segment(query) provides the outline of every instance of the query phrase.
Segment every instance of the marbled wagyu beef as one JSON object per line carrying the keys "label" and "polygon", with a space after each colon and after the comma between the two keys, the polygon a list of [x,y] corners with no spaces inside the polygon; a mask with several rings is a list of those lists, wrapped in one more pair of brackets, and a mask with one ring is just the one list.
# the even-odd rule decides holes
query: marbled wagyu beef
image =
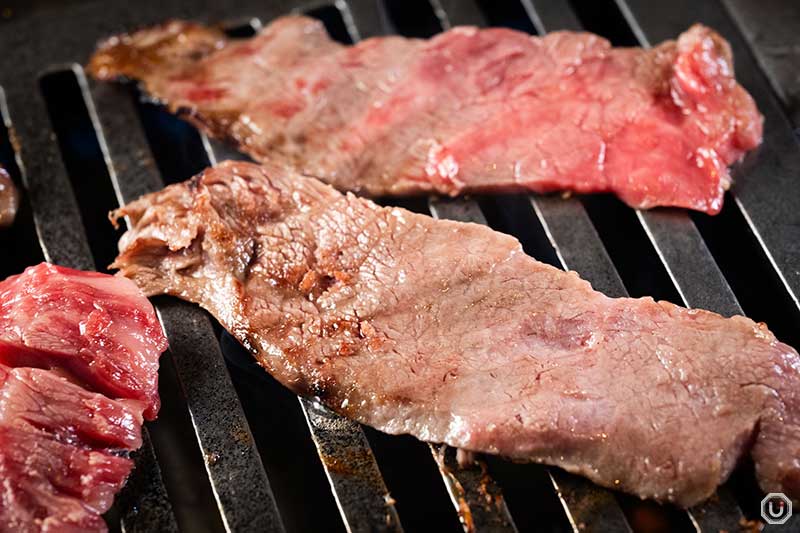
{"label": "marbled wagyu beef", "polygon": [[152,306],[134,284],[123,278],[42,264],[0,283],[0,531],[29,532],[105,531],[107,527],[102,518],[134,466],[127,453],[141,447],[141,431],[143,419],[154,419],[158,409],[157,381],[158,357],[167,345]]}
{"label": "marbled wagyu beef", "polygon": [[160,324],[151,305],[136,286],[112,276],[74,270],[43,264],[0,282],[0,364],[62,369],[90,388],[112,397],[141,401],[146,419],[154,419],[159,409],[158,384],[158,358],[165,348],[165,341]]}
{"label": "marbled wagyu beef", "polygon": [[227,138],[258,161],[281,164],[345,190],[373,196],[433,193],[445,195],[518,191],[613,192],[633,207],[678,206],[717,214],[730,181],[728,166],[761,142],[762,118],[749,94],[735,81],[729,44],[711,29],[699,25],[652,49],[612,48],[606,40],[588,33],[556,32],[541,38],[508,29],[459,27],[427,40],[387,37],[370,39],[349,47],[332,41],[319,21],[305,17],[279,18],[251,40],[229,40],[218,30],[178,20],[107,40],[92,58],[88,70],[99,79],[127,77],[141,80],[147,92],[215,137]]}
{"label": "marbled wagyu beef", "polygon": [[479,225],[438,220],[340,193],[319,181],[267,166],[226,162],[195,177],[139,199],[113,214],[128,217],[132,225],[121,241],[116,266],[149,294],[171,294],[197,303],[213,313],[274,377],[298,394],[313,395],[338,412],[388,433],[409,433],[425,441],[443,442],[455,447],[555,465],[605,485],[645,497],[691,506],[712,494],[744,455],[752,456],[761,488],[800,497],[800,359],[794,349],[777,341],[767,327],[740,316],[729,318],[650,299],[607,298],[573,273],[560,271],[526,256],[515,239]]}

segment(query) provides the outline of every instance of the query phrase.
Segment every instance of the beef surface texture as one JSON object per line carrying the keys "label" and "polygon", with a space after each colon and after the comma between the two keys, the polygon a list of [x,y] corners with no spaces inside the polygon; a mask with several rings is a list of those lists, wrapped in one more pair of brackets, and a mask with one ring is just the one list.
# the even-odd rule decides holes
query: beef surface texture
{"label": "beef surface texture", "polygon": [[555,32],[541,38],[508,29],[459,27],[428,40],[382,37],[346,47],[331,40],[320,22],[306,17],[285,17],[270,24],[255,39],[228,41],[220,31],[187,22],[175,21],[105,41],[91,60],[88,70],[99,79],[132,78],[141,80],[147,92],[216,137],[229,139],[258,161],[282,164],[345,190],[372,196],[436,193],[444,195],[521,191],[613,192],[633,207],[680,206],[716,214],[731,180],[727,167],[761,142],[762,118],[749,94],[735,82],[730,45],[711,29],[697,25],[681,35],[650,50],[612,47],[606,40],[588,33]]}
{"label": "beef surface texture", "polygon": [[121,489],[134,465],[126,453],[141,447],[142,419],[155,417],[158,405],[158,393],[147,388],[156,384],[157,361],[139,364],[157,355],[167,347],[154,310],[134,284],[122,278],[42,264],[0,283],[0,531],[29,532],[87,532],[108,530],[101,515],[111,507],[115,493]]}
{"label": "beef surface texture", "polygon": [[0,282],[0,364],[48,368],[59,367],[90,388],[114,398],[124,398],[143,402],[145,418],[153,420],[159,409],[158,384],[158,359],[166,346],[161,327],[150,303],[135,285],[108,275],[61,268],[44,264]]}
{"label": "beef surface texture", "polygon": [[9,227],[13,222],[18,208],[19,196],[13,182],[8,174],[2,166],[0,166],[0,228]]}
{"label": "beef surface texture", "polygon": [[114,265],[150,295],[169,294],[197,303],[209,311],[251,352],[268,372],[296,393],[315,396],[335,411],[391,434],[409,433],[425,441],[442,442],[458,448],[559,466],[603,485],[688,507],[708,497],[746,453],[752,455],[762,489],[800,495],[800,359],[794,349],[777,341],[765,326],[740,316],[730,318],[642,298],[607,298],[574,273],[557,270],[526,256],[515,239],[479,225],[438,220],[340,193],[321,182],[267,166],[228,161],[189,180],[144,197],[115,212],[112,217],[128,216],[132,226],[120,241],[120,253]]}

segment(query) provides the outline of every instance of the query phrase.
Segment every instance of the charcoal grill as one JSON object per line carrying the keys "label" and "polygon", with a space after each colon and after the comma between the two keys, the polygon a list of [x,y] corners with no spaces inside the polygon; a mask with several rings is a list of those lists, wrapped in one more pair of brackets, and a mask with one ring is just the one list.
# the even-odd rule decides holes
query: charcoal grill
{"label": "charcoal grill", "polygon": [[[6,127],[0,141],[0,160],[24,186],[26,199],[13,231],[0,233],[0,274],[5,276],[44,259],[72,267],[103,270],[113,257],[118,234],[105,221],[108,210],[164,186],[164,180],[183,180],[216,159],[242,157],[143,100],[135,87],[90,83],[81,68],[99,38],[176,16],[220,23],[233,34],[252,32],[282,13],[305,12],[322,19],[335,39],[353,41],[389,32],[424,37],[458,24],[503,25],[535,33],[564,29],[595,31],[619,45],[648,45],[677,35],[696,20],[720,31],[733,45],[738,80],[752,93],[766,118],[765,144],[735,169],[736,187],[717,218],[675,210],[633,211],[609,196],[573,198],[515,195],[448,200],[386,201],[438,217],[486,224],[519,237],[528,253],[553,265],[578,271],[598,289],[611,296],[651,294],[681,304],[711,309],[726,315],[743,313],[768,321],[780,338],[800,346],[800,149],[781,97],[793,93],[783,64],[759,42],[768,27],[745,1],[549,0],[338,0],[332,3],[252,0],[212,1],[161,0],[145,2],[106,1],[36,2],[36,9],[1,8],[0,49],[0,109]],[[107,518],[112,531],[267,531],[304,530],[391,531],[429,529],[491,531],[736,531],[758,514],[759,494],[746,464],[710,501],[687,511],[640,501],[599,487],[557,469],[481,457],[469,467],[458,467],[453,449],[424,445],[408,437],[388,437],[340,417],[310,399],[297,400],[259,369],[205,312],[169,298],[155,301],[172,348],[162,360],[161,391],[164,404],[160,420],[149,425],[134,474]],[[799,531],[800,522],[794,520],[783,526],[767,526],[767,531]]]}

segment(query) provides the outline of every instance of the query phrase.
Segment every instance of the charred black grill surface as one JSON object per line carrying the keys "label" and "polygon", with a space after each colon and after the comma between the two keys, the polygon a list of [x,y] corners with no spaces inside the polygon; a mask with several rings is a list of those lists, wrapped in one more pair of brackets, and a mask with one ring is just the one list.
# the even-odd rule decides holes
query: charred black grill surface
{"label": "charred black grill surface", "polygon": [[[796,181],[800,171],[800,148],[778,95],[791,105],[795,88],[788,87],[781,62],[764,60],[773,52],[759,48],[759,27],[746,26],[744,2],[529,0],[488,1],[476,0],[344,0],[337,3],[239,0],[228,2],[165,0],[158,2],[44,2],[3,11],[0,26],[0,105],[5,125],[0,134],[0,161],[23,193],[13,228],[0,231],[0,247],[9,251],[0,261],[3,278],[45,258],[71,267],[103,269],[115,252],[116,234],[102,223],[108,210],[164,186],[164,178],[184,180],[213,161],[242,156],[208,140],[152,103],[142,102],[136,88],[90,84],[80,67],[102,37],[176,17],[223,23],[227,31],[246,35],[276,17],[294,10],[322,19],[332,36],[343,43],[390,32],[423,37],[459,24],[506,26],[533,33],[565,29],[594,31],[618,45],[647,45],[673,37],[697,21],[713,27],[732,43],[738,77],[766,117],[764,145],[734,169],[735,185],[718,218],[667,210],[637,212],[608,197],[566,199],[526,195],[407,203],[403,206],[439,217],[482,223],[520,238],[527,253],[559,267],[577,270],[599,290],[611,296],[648,294],[730,315],[743,311],[754,319],[767,321],[782,341],[798,346],[800,315],[800,198]],[[156,301],[172,347],[162,366],[161,393],[165,407],[137,459],[137,469],[108,519],[111,530],[152,531],[408,530],[583,531],[734,531],[743,517],[757,518],[760,498],[746,464],[710,501],[687,512],[625,497],[558,470],[477,457],[465,470],[457,465],[454,452],[368,431],[309,400],[296,400],[265,375],[217,325],[196,308],[167,299]]]}

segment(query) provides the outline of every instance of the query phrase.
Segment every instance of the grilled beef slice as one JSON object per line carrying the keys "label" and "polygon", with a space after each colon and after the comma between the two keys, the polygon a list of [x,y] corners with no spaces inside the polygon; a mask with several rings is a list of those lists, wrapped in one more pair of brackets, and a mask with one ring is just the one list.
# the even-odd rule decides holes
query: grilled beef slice
{"label": "grilled beef slice", "polygon": [[753,457],[762,489],[800,495],[800,359],[794,349],[777,341],[765,326],[740,316],[731,318],[643,298],[607,298],[574,273],[554,269],[524,254],[517,240],[479,225],[437,220],[341,193],[320,182],[271,167],[228,161],[189,180],[144,197],[113,213],[113,218],[128,216],[132,226],[120,241],[120,253],[114,265],[149,294],[171,294],[199,304],[213,314],[275,378],[299,394],[315,396],[335,411],[391,434],[409,433],[425,441],[442,442],[459,448],[559,466],[603,485],[689,507],[709,496],[746,453]]}
{"label": "grilled beef slice", "polygon": [[735,80],[729,43],[710,29],[699,25],[652,49],[614,48],[603,38],[587,33],[555,32],[541,38],[508,29],[459,27],[427,40],[387,37],[368,39],[352,47],[332,42],[319,20],[296,16],[277,19],[251,40],[229,40],[217,30],[187,22],[175,21],[105,41],[91,60],[88,70],[99,79],[126,77],[141,80],[147,92],[216,137],[231,139],[243,151],[260,161],[283,164],[346,190],[373,196],[430,193],[453,195],[470,192],[547,191],[565,190],[583,193],[611,190],[633,207],[680,206],[716,214],[731,180],[727,167],[761,142],[762,118],[749,94]]}
{"label": "grilled beef slice", "polygon": [[0,228],[9,226],[13,223],[19,204],[19,196],[13,182],[8,174],[2,166],[0,166]]}

